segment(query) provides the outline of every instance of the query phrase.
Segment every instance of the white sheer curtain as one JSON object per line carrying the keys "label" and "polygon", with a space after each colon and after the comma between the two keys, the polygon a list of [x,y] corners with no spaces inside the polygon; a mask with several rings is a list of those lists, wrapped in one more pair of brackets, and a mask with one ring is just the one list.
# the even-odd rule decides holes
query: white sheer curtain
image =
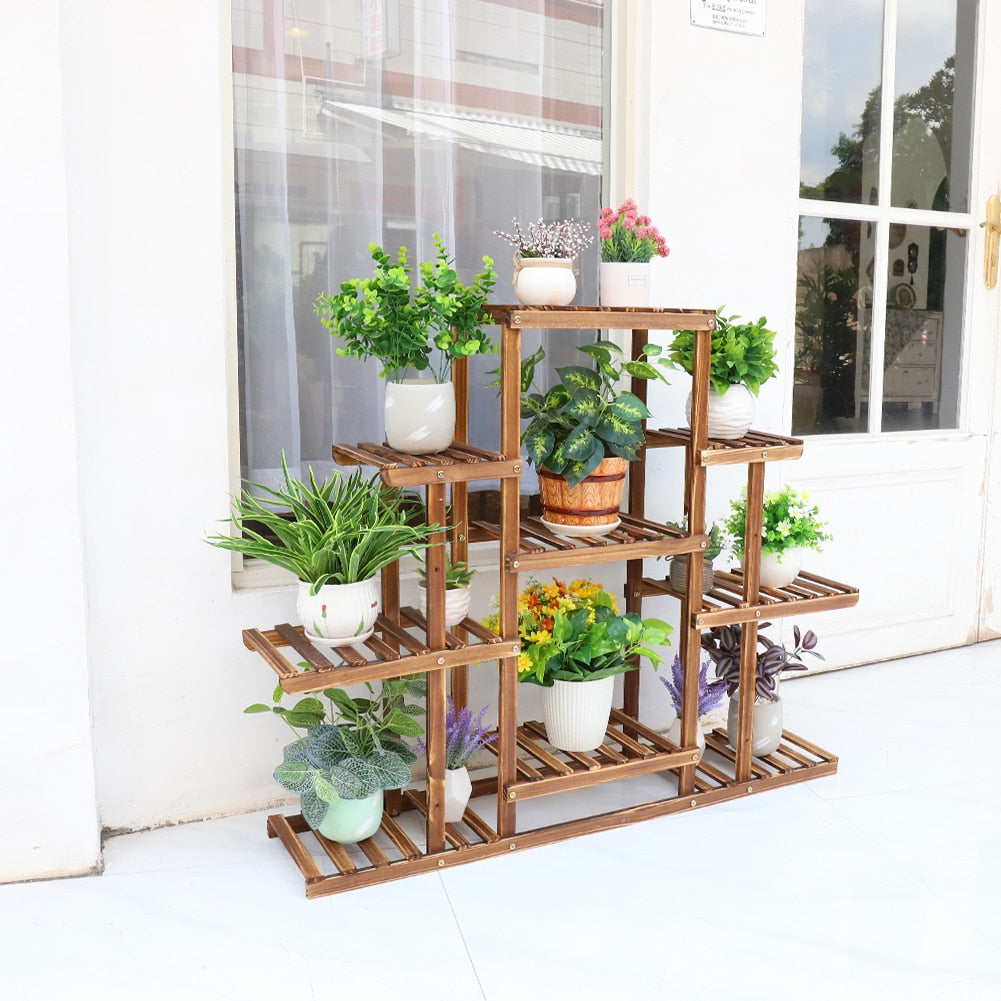
{"label": "white sheer curtain", "polygon": [[[412,264],[433,257],[432,234],[441,233],[465,281],[481,268],[484,253],[495,258],[499,279],[492,301],[512,303],[510,246],[493,235],[495,229],[509,230],[512,219],[596,219],[601,203],[602,5],[582,3],[550,16],[504,0],[361,0],[357,3],[293,0],[235,0],[233,7],[242,474],[253,481],[274,483],[283,449],[293,471],[303,475],[308,464],[320,473],[332,468],[331,443],[382,439],[383,390],[376,363],[337,357],[337,344],[313,314],[314,298],[349,278],[371,274],[370,241],[379,242],[392,257],[405,244]],[[489,448],[497,445],[494,391],[485,387],[498,360],[492,355],[472,364],[472,438]],[[577,302],[596,302],[596,251],[582,259]]]}

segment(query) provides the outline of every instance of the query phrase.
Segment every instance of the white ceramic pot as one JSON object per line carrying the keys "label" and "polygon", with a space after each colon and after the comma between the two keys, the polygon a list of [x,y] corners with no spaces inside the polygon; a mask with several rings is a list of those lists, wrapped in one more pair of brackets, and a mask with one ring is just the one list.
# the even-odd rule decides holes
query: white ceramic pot
{"label": "white ceramic pot", "polygon": [[[668,731],[668,739],[681,747],[681,722],[680,718],[676,716]],[[705,737],[700,724],[697,728],[696,735],[696,743],[699,753],[700,761],[705,749]]]}
{"label": "white ceramic pot", "polygon": [[467,768],[463,766],[455,769],[446,769],[445,776],[445,819],[447,823],[456,823],[462,821],[472,790],[472,784]]}
{"label": "white ceramic pot", "polygon": [[[715,388],[710,387],[708,397],[708,437],[723,440],[735,440],[743,437],[751,427],[755,412],[755,397],[743,383],[729,386],[722,395]],[[689,393],[685,408],[686,420],[691,423],[691,393]]]}
{"label": "white ceramic pot", "polygon": [[[800,571],[806,551],[804,547],[791,547],[780,553],[762,553],[760,564],[760,585],[775,588],[785,587],[792,583]],[[742,558],[742,567],[745,562]]]}
{"label": "white ceramic pot", "polygon": [[543,714],[548,740],[553,746],[566,751],[588,752],[594,750],[603,742],[610,715],[614,686],[614,675],[604,678],[579,682],[555,681],[552,687],[542,689]]}
{"label": "white ceramic pot", "polygon": [[382,789],[370,796],[360,799],[338,799],[328,805],[323,819],[317,831],[329,840],[344,844],[353,844],[371,837],[378,829],[381,823],[384,803],[384,794]]}
{"label": "white ceramic pot", "polygon": [[[773,753],[781,742],[783,727],[783,706],[780,698],[775,701],[756,700],[753,711],[752,726],[752,755],[760,757]],[[736,692],[729,703],[727,726],[728,743],[731,748],[736,749],[738,729],[739,704]]]}
{"label": "white ceramic pot", "polygon": [[601,306],[612,307],[618,306],[635,307],[650,307],[651,291],[651,266],[649,262],[601,262],[599,266],[599,301]]}
{"label": "white ceramic pot", "polygon": [[[471,595],[469,587],[445,589],[445,628],[451,628],[459,624],[468,614],[470,606]],[[422,581],[420,585],[420,608],[427,618],[427,593],[426,586]]]}
{"label": "white ceramic pot", "polygon": [[387,382],[385,397],[385,418],[387,442],[395,450],[409,454],[423,454],[448,448],[454,439],[455,425],[455,402],[454,387],[451,382],[437,383],[430,379],[405,379],[401,382]]}
{"label": "white ceramic pot", "polygon": [[518,258],[515,263],[514,286],[518,301],[526,305],[561,306],[570,304],[576,295],[577,285],[573,269],[573,260],[554,258]]}
{"label": "white ceramic pot", "polygon": [[352,645],[363,641],[372,635],[376,619],[381,609],[380,579],[377,575],[367,580],[348,584],[327,584],[322,586],[316,595],[310,595],[310,584],[299,581],[297,600],[297,614],[307,636],[311,641],[324,646]]}

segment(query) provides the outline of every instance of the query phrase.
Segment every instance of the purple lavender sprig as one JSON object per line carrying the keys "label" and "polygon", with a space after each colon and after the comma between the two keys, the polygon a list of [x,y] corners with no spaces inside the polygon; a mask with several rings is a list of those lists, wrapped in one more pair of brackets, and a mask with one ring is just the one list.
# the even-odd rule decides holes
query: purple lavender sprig
{"label": "purple lavender sprig", "polygon": [[[700,718],[718,709],[721,705],[726,693],[725,681],[719,680],[708,681],[709,660],[704,660],[701,665],[699,677],[698,716]],[[675,712],[680,716],[684,679],[680,657],[675,655],[672,665],[672,680],[665,677],[660,678],[671,697]]]}
{"label": "purple lavender sprig", "polygon": [[[446,768],[453,769],[462,768],[475,751],[497,739],[497,733],[491,733],[483,724],[483,719],[489,706],[484,706],[475,718],[470,708],[465,706],[457,710],[453,699],[448,696],[445,726],[446,734]],[[427,753],[426,741],[418,737],[416,742],[421,752]]]}

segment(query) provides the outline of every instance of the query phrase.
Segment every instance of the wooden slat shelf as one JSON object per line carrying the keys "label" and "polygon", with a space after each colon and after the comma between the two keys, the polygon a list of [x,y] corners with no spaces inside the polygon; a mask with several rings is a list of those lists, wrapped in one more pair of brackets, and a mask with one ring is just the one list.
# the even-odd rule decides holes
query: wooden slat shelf
{"label": "wooden slat shelf", "polygon": [[[509,571],[528,572],[549,568],[568,567],[625,560],[675,555],[703,550],[708,542],[707,534],[689,534],[681,530],[622,513],[619,527],[604,536],[568,537],[552,532],[537,516],[523,519],[520,525],[519,552],[505,554],[505,569]],[[477,521],[472,524],[491,539],[500,539],[501,531],[499,525]]]}
{"label": "wooden slat shelf", "polygon": [[[733,440],[709,439],[707,445],[696,457],[699,464],[705,467],[769,461],[789,460],[801,457],[804,443],[802,439],[790,438],[751,429],[743,438]],[[646,448],[685,447],[691,444],[691,428],[680,428],[648,429],[646,433]]]}
{"label": "wooden slat shelf", "polygon": [[[314,692],[326,688],[400,677],[405,675],[468,665],[515,654],[520,641],[516,638],[505,640],[493,633],[476,620],[466,617],[458,627],[467,631],[470,640],[464,640],[453,632],[446,632],[446,647],[440,650],[430,650],[425,640],[426,620],[418,609],[407,607],[401,609],[399,625],[381,614],[376,620],[376,633],[362,644],[333,648],[317,646],[306,638],[302,627],[280,624],[269,631],[251,629],[243,630],[243,642],[247,648],[260,654],[278,675],[283,690],[291,694]],[[301,662],[309,665],[309,670],[293,664],[283,653],[283,648],[293,649]]]}
{"label": "wooden slat shelf", "polygon": [[715,327],[716,315],[714,310],[693,309],[620,307],[613,309],[591,306],[564,307],[513,305],[487,305],[486,310],[497,323],[507,323],[514,329],[568,329],[583,330],[606,329],[635,330],[711,330]]}
{"label": "wooden slat shelf", "polygon": [[507,459],[501,454],[458,442],[453,443],[447,450],[423,455],[412,455],[394,450],[385,444],[366,442],[358,445],[336,444],[332,446],[332,457],[341,465],[367,465],[377,467],[386,486],[407,487],[441,483],[467,482],[472,480],[497,479],[520,476],[523,464],[521,459]]}
{"label": "wooden slat shelf", "polygon": [[[303,875],[307,898],[321,897],[501,855],[705,806],[836,773],[837,757],[787,730],[774,754],[752,760],[751,779],[739,782],[735,777],[735,752],[729,748],[725,731],[718,730],[706,735],[706,752],[695,768],[694,792],[679,795],[673,771],[665,770],[667,755],[690,754],[679,749],[666,752],[660,748],[676,748],[667,738],[655,733],[659,747],[650,747],[647,762],[653,763],[651,770],[665,772],[664,798],[580,819],[561,822],[503,837],[475,811],[468,807],[462,822],[446,825],[446,849],[426,855],[419,844],[404,831],[404,819],[384,814],[381,829],[369,840],[348,848],[331,842],[310,830],[300,814],[269,816],[267,826],[269,837],[280,839]],[[415,789],[404,792],[403,807],[426,817],[427,807],[424,790]],[[524,724],[526,742],[536,744],[541,724]],[[531,783],[519,782],[512,787],[520,799],[528,799]],[[488,794],[497,783],[477,782],[477,794]],[[579,774],[580,762],[563,763],[571,775]],[[598,782],[612,765],[597,762]],[[320,847],[328,862],[309,849],[311,841]],[[634,722],[615,710],[617,722]],[[544,776],[535,781],[541,789],[549,779]],[[627,777],[630,772],[620,769],[618,777]],[[550,787],[546,792],[565,791]]]}
{"label": "wooden slat shelf", "polygon": [[[744,582],[742,571],[736,569],[730,572],[715,571],[713,581],[713,588],[703,596],[701,608],[692,611],[692,626],[698,629],[785,617],[856,606],[859,598],[858,588],[836,582],[802,571],[792,583],[782,588],[760,587],[758,602],[745,604],[743,596]],[[643,596],[670,595],[680,599],[683,595],[671,587],[669,577],[661,580],[644,577],[642,581]]]}

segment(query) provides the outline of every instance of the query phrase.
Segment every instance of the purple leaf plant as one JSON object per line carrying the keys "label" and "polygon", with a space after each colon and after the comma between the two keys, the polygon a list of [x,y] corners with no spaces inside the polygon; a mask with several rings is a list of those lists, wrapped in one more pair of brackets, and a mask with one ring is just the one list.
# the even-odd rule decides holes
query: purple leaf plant
{"label": "purple leaf plant", "polygon": [[[469,707],[465,706],[457,710],[453,698],[448,696],[445,725],[446,735],[446,769],[457,769],[463,767],[475,751],[497,739],[497,735],[483,725],[483,719],[489,706],[484,706],[475,717]],[[427,754],[427,745],[423,739],[417,738],[416,742],[421,752]]]}

